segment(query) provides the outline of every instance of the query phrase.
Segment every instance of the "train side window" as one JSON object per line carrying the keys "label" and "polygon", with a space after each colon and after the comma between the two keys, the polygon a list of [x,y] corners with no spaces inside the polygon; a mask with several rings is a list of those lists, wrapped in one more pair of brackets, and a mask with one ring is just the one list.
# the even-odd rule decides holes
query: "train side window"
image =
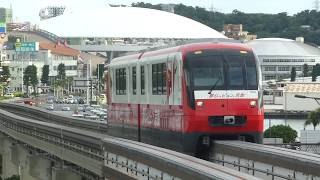
{"label": "train side window", "polygon": [[159,64],[153,64],[152,67],[152,94],[155,95],[165,95],[166,93],[166,65],[165,63],[161,63]]}
{"label": "train side window", "polygon": [[136,89],[137,91],[136,84],[136,67],[132,67],[132,91],[133,95],[136,95]]}
{"label": "train side window", "polygon": [[125,95],[126,93],[126,72],[125,68],[119,68],[121,69],[116,69],[116,95]]}
{"label": "train side window", "polygon": [[141,74],[141,95],[144,95],[145,93],[145,70],[144,66],[142,66],[140,67],[141,71],[140,69],[141,73],[140,76]]}

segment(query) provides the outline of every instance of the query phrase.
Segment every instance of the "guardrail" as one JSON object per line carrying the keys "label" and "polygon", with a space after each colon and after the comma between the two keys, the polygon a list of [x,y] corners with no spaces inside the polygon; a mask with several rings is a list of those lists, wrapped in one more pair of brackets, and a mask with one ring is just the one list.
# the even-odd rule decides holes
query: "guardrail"
{"label": "guardrail", "polygon": [[311,153],[304,152],[288,149],[245,142],[237,141],[215,141],[213,146],[214,146],[212,161],[225,166],[236,169],[240,171],[248,173],[264,179],[273,179],[277,178],[284,179],[320,179],[320,155]]}
{"label": "guardrail", "polygon": [[183,154],[141,143],[109,136],[75,128],[45,122],[41,122],[24,118],[0,109],[0,131],[8,136],[20,142],[39,150],[47,152],[52,155],[86,169],[97,176],[98,179],[104,178],[119,179],[193,179],[257,179],[251,176],[218,165]]}
{"label": "guardrail", "polygon": [[285,143],[281,144],[266,144],[264,145],[279,147],[288,149],[292,149],[302,151],[318,154],[320,154],[320,143]]}
{"label": "guardrail", "polygon": [[53,42],[57,42],[60,38],[60,37],[50,32],[40,29],[34,29],[30,31],[33,32],[50,40]]}

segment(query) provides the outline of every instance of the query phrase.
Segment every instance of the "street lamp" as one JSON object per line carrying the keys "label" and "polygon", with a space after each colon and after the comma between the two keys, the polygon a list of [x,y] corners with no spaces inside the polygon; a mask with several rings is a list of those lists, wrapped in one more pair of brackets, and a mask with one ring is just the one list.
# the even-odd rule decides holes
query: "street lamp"
{"label": "street lamp", "polygon": [[319,103],[320,98],[316,97],[312,97],[301,95],[295,95],[294,97],[298,98],[307,99],[314,99],[318,104],[319,105],[320,105],[320,101]]}

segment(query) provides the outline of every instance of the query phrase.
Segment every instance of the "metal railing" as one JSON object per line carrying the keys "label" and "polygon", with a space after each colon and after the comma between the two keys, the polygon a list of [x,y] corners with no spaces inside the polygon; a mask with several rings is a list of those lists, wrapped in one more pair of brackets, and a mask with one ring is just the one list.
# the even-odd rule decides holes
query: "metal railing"
{"label": "metal railing", "polygon": [[282,144],[264,144],[266,145],[278,147],[289,149],[291,149],[301,151],[313,153],[318,154],[320,154],[320,143],[284,143]]}

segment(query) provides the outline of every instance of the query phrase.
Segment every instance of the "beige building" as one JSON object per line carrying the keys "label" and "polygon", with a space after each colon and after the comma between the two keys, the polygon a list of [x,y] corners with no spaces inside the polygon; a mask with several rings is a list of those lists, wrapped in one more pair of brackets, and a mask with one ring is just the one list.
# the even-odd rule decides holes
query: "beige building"
{"label": "beige building", "polygon": [[248,41],[252,40],[257,39],[257,35],[249,35],[249,32],[247,31],[243,31],[243,25],[241,24],[225,24],[223,30],[224,32],[226,37],[232,38],[237,40]]}

